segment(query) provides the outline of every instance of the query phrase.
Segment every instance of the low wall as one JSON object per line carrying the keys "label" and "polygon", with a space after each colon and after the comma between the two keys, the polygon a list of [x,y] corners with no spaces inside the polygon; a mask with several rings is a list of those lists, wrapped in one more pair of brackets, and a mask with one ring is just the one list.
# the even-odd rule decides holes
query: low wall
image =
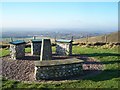
{"label": "low wall", "polygon": [[42,62],[43,61],[39,62],[41,61],[35,63],[35,76],[36,80],[45,79],[55,79],[59,78],[58,79],[62,78],[66,78],[77,75],[81,75],[83,73],[82,70],[82,61],[80,60],[52,60],[50,61],[46,62],[48,61]]}

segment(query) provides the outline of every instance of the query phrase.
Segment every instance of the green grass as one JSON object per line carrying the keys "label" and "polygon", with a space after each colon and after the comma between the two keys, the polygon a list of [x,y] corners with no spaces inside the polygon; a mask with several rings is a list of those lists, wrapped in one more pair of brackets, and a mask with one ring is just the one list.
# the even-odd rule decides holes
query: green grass
{"label": "green grass", "polygon": [[[0,57],[2,57],[10,54],[10,51],[7,49],[1,49],[0,52]],[[31,51],[31,48],[25,48],[25,52],[28,53],[32,52]],[[55,47],[52,47],[53,52],[55,52]]]}
{"label": "green grass", "polygon": [[[3,80],[3,86],[2,84],[3,89],[8,88],[40,88],[42,89],[47,88],[49,90],[51,88],[118,88],[118,83],[120,80],[119,74],[118,76],[119,70],[118,72],[119,68],[118,65],[119,61],[118,57],[120,54],[118,54],[118,50],[116,48],[104,49],[100,47],[91,47],[89,48],[87,47],[73,46],[73,54],[77,54],[86,55],[90,57],[94,57],[97,60],[101,61],[104,65],[105,67],[103,72],[98,75],[90,77],[88,77],[82,80],[73,81],[69,82],[61,83],[48,83],[50,84],[46,83],[26,83],[10,80],[3,79],[2,82]],[[55,51],[55,47],[53,47],[53,52]],[[28,51],[30,50],[29,48]]]}
{"label": "green grass", "polygon": [[[110,34],[108,34],[106,35],[107,39],[107,42],[114,42],[112,43],[116,42],[119,42],[118,37],[118,36],[120,33],[120,31],[116,32],[114,32]],[[99,36],[89,37],[88,40],[89,43],[98,42],[105,42],[105,35],[101,35]],[[87,39],[86,38],[83,38],[75,40],[75,42],[86,42]]]}
{"label": "green grass", "polygon": [[25,48],[25,52],[28,53],[32,52],[31,51],[31,48]]}
{"label": "green grass", "polygon": [[106,63],[105,66],[105,70],[114,70],[118,69],[118,64],[119,60],[118,59],[120,58],[118,58],[120,54],[118,54],[118,52],[117,48],[105,49],[104,49],[100,47],[89,47],[91,48],[84,47],[76,46],[74,47],[73,48],[73,53],[76,54],[86,55],[87,56],[96,58],[96,60],[98,60],[102,62],[102,63]]}
{"label": "green grass", "polygon": [[7,49],[1,49],[0,52],[0,57],[2,57],[10,54],[10,51]]}
{"label": "green grass", "polygon": [[54,52],[55,54],[56,48],[54,45],[52,48],[52,52]]}
{"label": "green grass", "polygon": [[[7,49],[1,49],[0,52],[0,57],[2,57],[10,54],[10,51]],[[31,50],[30,48],[25,48],[25,52],[27,53],[32,51]]]}

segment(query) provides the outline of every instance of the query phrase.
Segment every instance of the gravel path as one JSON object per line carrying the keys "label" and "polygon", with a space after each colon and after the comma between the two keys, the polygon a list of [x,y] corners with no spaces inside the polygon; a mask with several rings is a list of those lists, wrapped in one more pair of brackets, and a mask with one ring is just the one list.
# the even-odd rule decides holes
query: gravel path
{"label": "gravel path", "polygon": [[[3,57],[2,60],[2,75],[8,79],[12,79],[20,81],[32,81],[36,80],[34,78],[34,63],[33,61],[35,60],[12,60],[11,61],[10,56],[5,56],[7,57]],[[85,62],[83,65],[84,73],[85,74],[81,76],[76,78],[72,78],[69,80],[74,80],[78,79],[76,80],[83,78],[87,76],[96,75],[94,74],[99,74],[103,68],[103,66],[99,61],[98,63],[95,59],[86,57],[87,56],[76,56],[76,58],[79,58],[84,60]]]}
{"label": "gravel path", "polygon": [[31,81],[35,79],[33,77],[34,73],[34,65],[33,61],[23,60],[10,60],[9,57],[5,57],[3,58],[2,59],[2,75],[8,79],[13,79],[21,81]]}

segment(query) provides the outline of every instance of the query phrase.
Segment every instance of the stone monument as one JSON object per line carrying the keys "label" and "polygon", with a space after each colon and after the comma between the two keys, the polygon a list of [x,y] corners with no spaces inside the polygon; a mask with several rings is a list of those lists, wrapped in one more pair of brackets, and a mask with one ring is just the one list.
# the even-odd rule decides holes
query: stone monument
{"label": "stone monument", "polygon": [[40,57],[40,61],[45,60],[52,60],[52,52],[51,43],[50,39],[42,39],[41,53]]}

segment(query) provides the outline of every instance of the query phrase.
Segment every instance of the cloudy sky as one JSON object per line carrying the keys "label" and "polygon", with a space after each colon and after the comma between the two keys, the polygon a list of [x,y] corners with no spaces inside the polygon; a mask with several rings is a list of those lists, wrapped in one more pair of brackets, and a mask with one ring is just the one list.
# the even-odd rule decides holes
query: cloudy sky
{"label": "cloudy sky", "polygon": [[52,29],[56,29],[62,28],[67,29],[94,30],[117,30],[118,28],[118,3],[116,2],[6,2],[2,3],[2,12],[0,12],[0,15],[2,15],[2,27],[5,28],[35,28]]}

